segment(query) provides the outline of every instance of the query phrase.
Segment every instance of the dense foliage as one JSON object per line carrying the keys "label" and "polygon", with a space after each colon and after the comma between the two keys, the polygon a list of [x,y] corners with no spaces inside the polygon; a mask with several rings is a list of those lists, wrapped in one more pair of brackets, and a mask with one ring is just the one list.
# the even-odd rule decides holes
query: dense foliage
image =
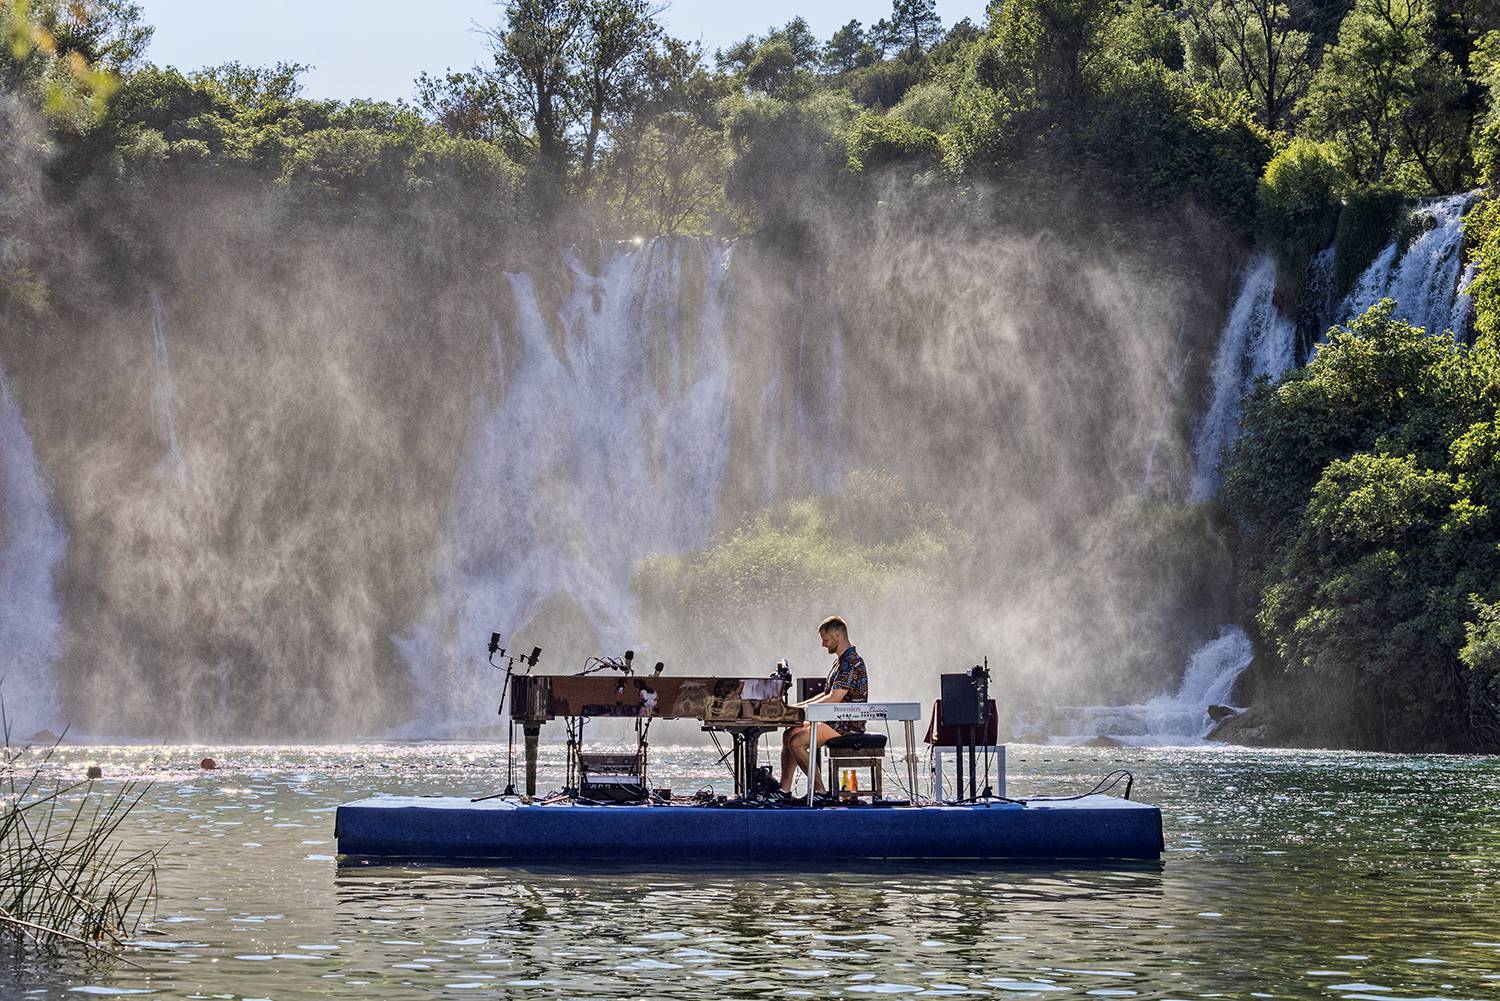
{"label": "dense foliage", "polygon": [[[315,101],[301,97],[299,64],[174,69],[145,62],[151,30],[129,0],[8,0],[0,6],[0,83],[24,105],[5,112],[13,132],[23,112],[44,117],[52,195],[65,198],[89,186],[148,191],[205,175],[279,186],[316,218],[419,202],[413,210],[510,237],[533,227],[564,227],[570,235],[633,236],[648,232],[799,231],[799,219],[830,198],[859,197],[861,177],[896,175],[906,183],[946,183],[962,193],[980,182],[1016,183],[1035,176],[1076,180],[1137,207],[1196,201],[1248,235],[1264,227],[1281,250],[1288,275],[1329,235],[1330,202],[1372,186],[1406,195],[1459,191],[1487,164],[1494,14],[1488,7],[1449,0],[1369,0],[1289,6],[1269,0],[994,0],[985,24],[942,25],[934,0],[900,0],[873,26],[851,21],[821,41],[801,18],[713,52],[668,36],[647,0],[503,0],[488,36],[492,58],[475,67],[422,74],[409,103]],[[38,301],[33,264],[16,244],[3,263],[12,300]]]}
{"label": "dense foliage", "polygon": [[1232,450],[1222,497],[1240,524],[1241,602],[1275,659],[1292,673],[1286,685],[1273,685],[1269,696],[1287,733],[1322,734],[1358,746],[1397,748],[1492,748],[1500,744],[1500,661],[1496,657],[1496,605],[1500,595],[1500,463],[1500,359],[1490,338],[1465,351],[1447,334],[1432,335],[1394,319],[1387,299],[1321,345],[1308,365],[1275,385],[1263,384],[1247,401],[1242,433]]}

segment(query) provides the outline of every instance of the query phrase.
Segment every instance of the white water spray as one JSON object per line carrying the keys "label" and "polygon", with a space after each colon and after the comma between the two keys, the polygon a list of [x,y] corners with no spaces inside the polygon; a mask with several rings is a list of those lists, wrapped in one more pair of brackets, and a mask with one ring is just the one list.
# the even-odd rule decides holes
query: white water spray
{"label": "white water spray", "polygon": [[1208,713],[1211,706],[1228,704],[1234,685],[1253,658],[1253,645],[1245,632],[1236,625],[1221,626],[1218,637],[1201,646],[1190,658],[1177,691],[1135,705],[1075,707],[1064,710],[1060,727],[1065,735],[1052,738],[1055,743],[1076,744],[1101,735],[1132,745],[1188,745],[1201,743],[1216,725]]}
{"label": "white water spray", "polygon": [[1467,330],[1468,311],[1467,280],[1461,281],[1464,216],[1480,192],[1468,192],[1425,203],[1415,211],[1430,216],[1433,224],[1403,251],[1399,239],[1386,245],[1362,275],[1342,305],[1343,322],[1349,322],[1382,298],[1393,298],[1397,304],[1393,316],[1436,335],[1449,328],[1461,336]]}
{"label": "white water spray", "polygon": [[51,669],[61,650],[61,615],[53,579],[66,551],[67,536],[50,506],[48,491],[21,413],[3,369],[0,369],[0,597],[0,672],[6,716],[15,728],[13,736],[23,740],[39,729],[57,726],[60,721]]}
{"label": "white water spray", "polygon": [[1213,364],[1211,397],[1193,443],[1194,471],[1190,488],[1191,499],[1201,502],[1210,498],[1218,487],[1220,457],[1238,433],[1241,399],[1260,375],[1276,378],[1292,366],[1295,359],[1295,324],[1278,310],[1275,304],[1276,264],[1270,252],[1262,252],[1248,262],[1243,272],[1235,302],[1221,332],[1218,350]]}
{"label": "white water spray", "polygon": [[[456,487],[450,542],[439,569],[437,607],[408,635],[396,638],[426,702],[420,713],[425,727],[443,730],[491,716],[495,695],[494,678],[477,668],[472,654],[495,627],[508,643],[532,640],[515,636],[554,596],[566,596],[583,613],[606,651],[632,644],[636,609],[629,585],[636,563],[650,553],[686,550],[705,543],[715,517],[730,444],[730,368],[724,311],[729,245],[662,239],[610,257],[597,277],[569,256],[572,285],[556,316],[563,337],[556,347],[531,277],[509,274],[520,352],[501,372],[496,404],[477,413]],[[702,312],[696,321],[679,315],[685,253],[703,254]]]}
{"label": "white water spray", "polygon": [[156,372],[156,382],[153,393],[153,407],[168,449],[167,460],[180,483],[187,483],[187,465],[181,449],[175,424],[173,389],[168,359],[163,304],[159,293],[154,291],[149,296],[152,319],[152,334]]}

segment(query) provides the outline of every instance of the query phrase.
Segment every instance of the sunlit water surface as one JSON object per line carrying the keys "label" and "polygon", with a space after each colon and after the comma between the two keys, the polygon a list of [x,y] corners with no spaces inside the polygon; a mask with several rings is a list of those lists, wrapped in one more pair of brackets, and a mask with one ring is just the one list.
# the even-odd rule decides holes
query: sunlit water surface
{"label": "sunlit water surface", "polygon": [[[338,865],[332,829],[336,804],[374,792],[480,794],[503,785],[503,750],[487,745],[368,745],[288,748],[80,747],[63,749],[57,770],[67,776],[98,762],[108,782],[136,776],[155,783],[129,824],[131,843],[161,848],[160,899],[150,923],[123,961],[7,959],[0,973],[2,997],[154,996],[163,998],[504,997],[630,998],[819,997],[889,994],[1018,997],[1500,998],[1500,768],[1495,759],[1200,749],[1090,750],[1012,745],[1009,792],[1015,796],[1083,791],[1111,767],[1128,767],[1136,776],[1135,796],[1163,807],[1168,851],[1162,865],[820,868],[814,858],[780,870],[628,868],[633,846],[618,845],[619,866],[541,869]],[[683,792],[726,779],[712,752],[681,748],[655,751],[655,778]],[[549,747],[543,784],[558,785],[560,750]],[[222,770],[200,773],[196,763],[211,752]]]}

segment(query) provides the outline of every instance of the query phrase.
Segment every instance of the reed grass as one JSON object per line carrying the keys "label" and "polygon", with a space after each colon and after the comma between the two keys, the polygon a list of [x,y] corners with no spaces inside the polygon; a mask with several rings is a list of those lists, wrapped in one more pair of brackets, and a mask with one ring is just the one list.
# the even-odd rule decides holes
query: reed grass
{"label": "reed grass", "polygon": [[127,780],[111,791],[96,788],[93,780],[49,783],[44,776],[62,738],[40,751],[12,744],[9,722],[0,699],[0,727],[4,741],[0,759],[0,933],[34,947],[51,950],[70,944],[90,950],[118,951],[141,924],[156,895],[157,854],[153,851],[126,851],[119,838],[121,826],[149,789],[149,785]]}

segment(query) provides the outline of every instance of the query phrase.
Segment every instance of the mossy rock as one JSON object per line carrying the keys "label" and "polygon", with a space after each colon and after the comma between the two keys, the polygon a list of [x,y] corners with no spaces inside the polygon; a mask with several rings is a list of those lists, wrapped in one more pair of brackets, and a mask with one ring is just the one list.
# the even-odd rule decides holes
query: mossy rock
{"label": "mossy rock", "polygon": [[1406,214],[1405,199],[1401,192],[1390,188],[1376,187],[1356,191],[1348,197],[1340,214],[1335,237],[1334,273],[1335,293],[1338,298],[1345,297],[1381,251],[1397,234]]}

